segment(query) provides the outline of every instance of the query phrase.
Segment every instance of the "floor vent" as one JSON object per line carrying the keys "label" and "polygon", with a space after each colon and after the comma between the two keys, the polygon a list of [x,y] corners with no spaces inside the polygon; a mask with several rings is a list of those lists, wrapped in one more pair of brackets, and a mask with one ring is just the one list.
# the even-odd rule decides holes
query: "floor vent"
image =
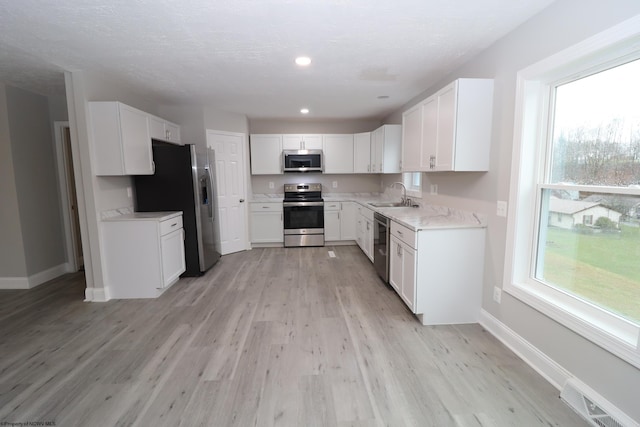
{"label": "floor vent", "polygon": [[634,421],[621,411],[584,384],[574,379],[569,379],[565,384],[560,395],[561,399],[587,420],[592,425],[598,427],[640,427],[640,425]]}

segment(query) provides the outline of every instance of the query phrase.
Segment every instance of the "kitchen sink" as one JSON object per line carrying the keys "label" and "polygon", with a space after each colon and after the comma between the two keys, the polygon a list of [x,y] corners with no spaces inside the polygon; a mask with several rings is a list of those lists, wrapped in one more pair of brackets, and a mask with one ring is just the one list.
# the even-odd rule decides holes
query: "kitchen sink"
{"label": "kitchen sink", "polygon": [[370,205],[376,207],[406,207],[403,203],[399,202],[369,202]]}

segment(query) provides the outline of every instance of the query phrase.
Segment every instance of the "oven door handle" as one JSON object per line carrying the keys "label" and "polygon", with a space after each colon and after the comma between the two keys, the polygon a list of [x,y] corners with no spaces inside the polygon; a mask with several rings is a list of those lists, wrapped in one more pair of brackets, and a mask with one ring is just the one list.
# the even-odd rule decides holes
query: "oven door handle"
{"label": "oven door handle", "polygon": [[323,206],[325,202],[319,201],[321,202],[283,202],[283,207],[302,207],[319,206]]}

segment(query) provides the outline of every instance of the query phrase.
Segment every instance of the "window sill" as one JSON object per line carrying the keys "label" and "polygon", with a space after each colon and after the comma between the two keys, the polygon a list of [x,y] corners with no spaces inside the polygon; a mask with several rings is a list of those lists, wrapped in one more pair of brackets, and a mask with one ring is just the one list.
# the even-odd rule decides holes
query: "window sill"
{"label": "window sill", "polygon": [[640,352],[638,348],[640,341],[640,326],[606,312],[543,284],[524,284],[514,283],[504,287],[504,291],[521,301],[587,339],[638,368],[640,368]]}

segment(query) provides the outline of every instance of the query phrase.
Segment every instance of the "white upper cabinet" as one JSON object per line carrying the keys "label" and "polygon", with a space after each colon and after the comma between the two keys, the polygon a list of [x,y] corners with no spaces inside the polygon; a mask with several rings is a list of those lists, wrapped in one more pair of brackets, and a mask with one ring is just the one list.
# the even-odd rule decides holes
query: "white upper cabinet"
{"label": "white upper cabinet", "polygon": [[422,106],[419,104],[408,110],[403,113],[402,142],[402,171],[407,172],[418,171],[422,170],[420,163],[421,158],[422,124]]}
{"label": "white upper cabinet", "polygon": [[371,173],[400,173],[401,148],[402,130],[402,125],[384,125],[371,133],[371,154],[370,152]]}
{"label": "white upper cabinet", "polygon": [[[442,89],[416,106],[403,113],[403,161],[408,163],[403,164],[403,171],[487,171],[489,167],[493,102],[493,79],[458,79]],[[419,153],[419,162],[416,162],[414,156]]]}
{"label": "white upper cabinet", "polygon": [[180,127],[175,124],[158,117],[152,115],[148,115],[150,133],[152,139],[164,141],[176,144],[181,144],[180,131]]}
{"label": "white upper cabinet", "polygon": [[354,139],[354,173],[371,173],[371,132],[366,132],[364,133],[358,133],[353,135]]}
{"label": "white upper cabinet", "polygon": [[328,134],[322,136],[323,142],[322,147],[324,158],[324,173],[329,174],[350,174],[354,172],[354,138],[353,134]]}
{"label": "white upper cabinet", "polygon": [[251,174],[256,175],[282,174],[282,168],[281,163],[282,159],[282,135],[276,134],[251,134],[250,140]]}
{"label": "white upper cabinet", "polygon": [[282,149],[289,150],[308,149],[322,149],[323,141],[322,135],[316,134],[285,134],[283,136]]}
{"label": "white upper cabinet", "polygon": [[118,102],[90,102],[89,106],[94,157],[95,174],[99,176],[126,175],[150,175],[154,173],[150,134],[147,113]]}

